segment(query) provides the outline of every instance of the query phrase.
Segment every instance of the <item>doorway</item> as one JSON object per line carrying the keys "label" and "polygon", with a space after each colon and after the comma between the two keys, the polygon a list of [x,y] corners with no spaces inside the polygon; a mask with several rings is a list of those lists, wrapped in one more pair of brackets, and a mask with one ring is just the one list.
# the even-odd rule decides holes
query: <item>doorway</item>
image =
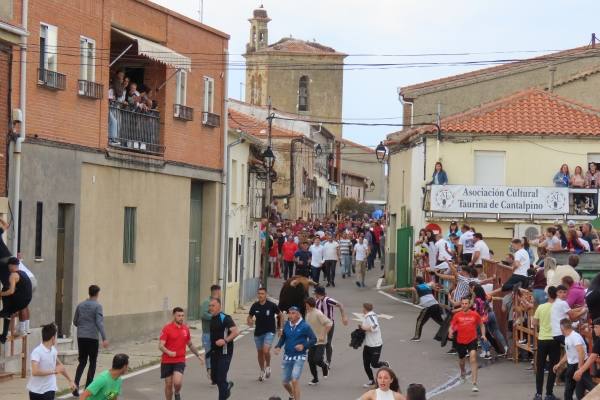
{"label": "doorway", "polygon": [[202,220],[202,192],[203,188],[201,182],[192,181],[191,185],[190,204],[189,252],[188,271],[188,304],[187,309],[189,320],[196,320],[200,319],[201,313],[200,285],[201,254]]}
{"label": "doorway", "polygon": [[56,284],[55,307],[55,319],[58,330],[58,337],[67,337],[70,335],[71,327],[73,300],[73,262],[74,240],[74,205],[70,204],[58,203],[58,210],[57,233],[56,266]]}

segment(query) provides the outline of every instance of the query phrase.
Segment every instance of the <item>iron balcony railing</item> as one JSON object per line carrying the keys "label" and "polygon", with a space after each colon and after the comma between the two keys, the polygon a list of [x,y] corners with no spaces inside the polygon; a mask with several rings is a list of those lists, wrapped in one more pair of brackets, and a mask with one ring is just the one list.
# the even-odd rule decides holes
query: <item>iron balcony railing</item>
{"label": "iron balcony railing", "polygon": [[102,99],[103,95],[103,85],[95,82],[84,80],[78,80],[78,94],[83,97],[86,97],[94,99]]}
{"label": "iron balcony railing", "polygon": [[193,119],[193,108],[185,106],[185,105],[178,104],[174,104],[174,116],[175,118],[187,121],[192,121]]}
{"label": "iron balcony railing", "polygon": [[208,112],[204,111],[206,112],[203,112],[202,124],[206,126],[213,127],[219,127],[220,125],[220,117],[219,115]]}
{"label": "iron balcony railing", "polygon": [[160,144],[160,117],[158,112],[154,111],[142,112],[111,102],[109,106],[109,145],[129,150],[160,155],[164,154],[164,146]]}
{"label": "iron balcony railing", "polygon": [[66,86],[66,75],[53,71],[45,69],[38,69],[38,85],[51,89],[56,90],[65,90]]}

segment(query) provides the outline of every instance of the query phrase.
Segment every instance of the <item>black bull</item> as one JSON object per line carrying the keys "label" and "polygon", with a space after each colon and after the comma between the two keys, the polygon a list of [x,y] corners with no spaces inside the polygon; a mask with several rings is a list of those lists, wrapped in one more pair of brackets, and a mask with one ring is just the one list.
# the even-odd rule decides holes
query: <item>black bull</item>
{"label": "black bull", "polygon": [[315,282],[303,276],[294,276],[285,281],[281,289],[279,297],[279,310],[286,313],[290,307],[295,306],[299,308],[303,317],[305,314],[305,301],[309,296],[309,290],[310,286],[316,286]]}

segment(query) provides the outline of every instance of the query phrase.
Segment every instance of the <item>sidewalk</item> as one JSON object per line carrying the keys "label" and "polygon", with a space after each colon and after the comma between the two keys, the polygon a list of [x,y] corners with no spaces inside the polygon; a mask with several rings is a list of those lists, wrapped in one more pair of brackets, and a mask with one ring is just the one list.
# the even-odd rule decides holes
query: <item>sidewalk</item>
{"label": "sidewalk", "polygon": [[[130,365],[129,363],[130,373],[160,363],[160,353],[158,349],[158,336],[130,342],[111,344],[108,349],[101,349],[98,357],[96,375],[103,370],[110,368],[113,356],[118,353],[124,353],[129,355]],[[14,377],[13,379],[0,383],[0,392],[2,392],[2,400],[22,400],[27,398],[27,378]],[[200,347],[202,345],[201,336],[201,321],[189,321],[189,325],[191,329],[192,341],[195,345]],[[240,309],[233,316],[234,321],[241,331],[247,329],[246,320],[247,314]],[[68,392],[68,386],[66,381],[63,376],[58,376],[57,381],[59,389],[59,393],[63,394]],[[72,364],[66,364],[69,375],[74,378],[77,365],[76,359]],[[87,368],[85,369],[81,384],[85,384]]]}

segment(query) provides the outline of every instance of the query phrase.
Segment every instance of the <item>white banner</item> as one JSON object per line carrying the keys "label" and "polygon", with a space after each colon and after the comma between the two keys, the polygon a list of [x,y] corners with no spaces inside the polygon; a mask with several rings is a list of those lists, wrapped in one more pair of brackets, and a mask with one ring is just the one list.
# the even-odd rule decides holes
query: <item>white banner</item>
{"label": "white banner", "polygon": [[456,185],[431,185],[430,211],[447,212],[459,212],[527,214],[569,214],[569,189],[556,187],[530,187],[508,186],[478,186]]}

